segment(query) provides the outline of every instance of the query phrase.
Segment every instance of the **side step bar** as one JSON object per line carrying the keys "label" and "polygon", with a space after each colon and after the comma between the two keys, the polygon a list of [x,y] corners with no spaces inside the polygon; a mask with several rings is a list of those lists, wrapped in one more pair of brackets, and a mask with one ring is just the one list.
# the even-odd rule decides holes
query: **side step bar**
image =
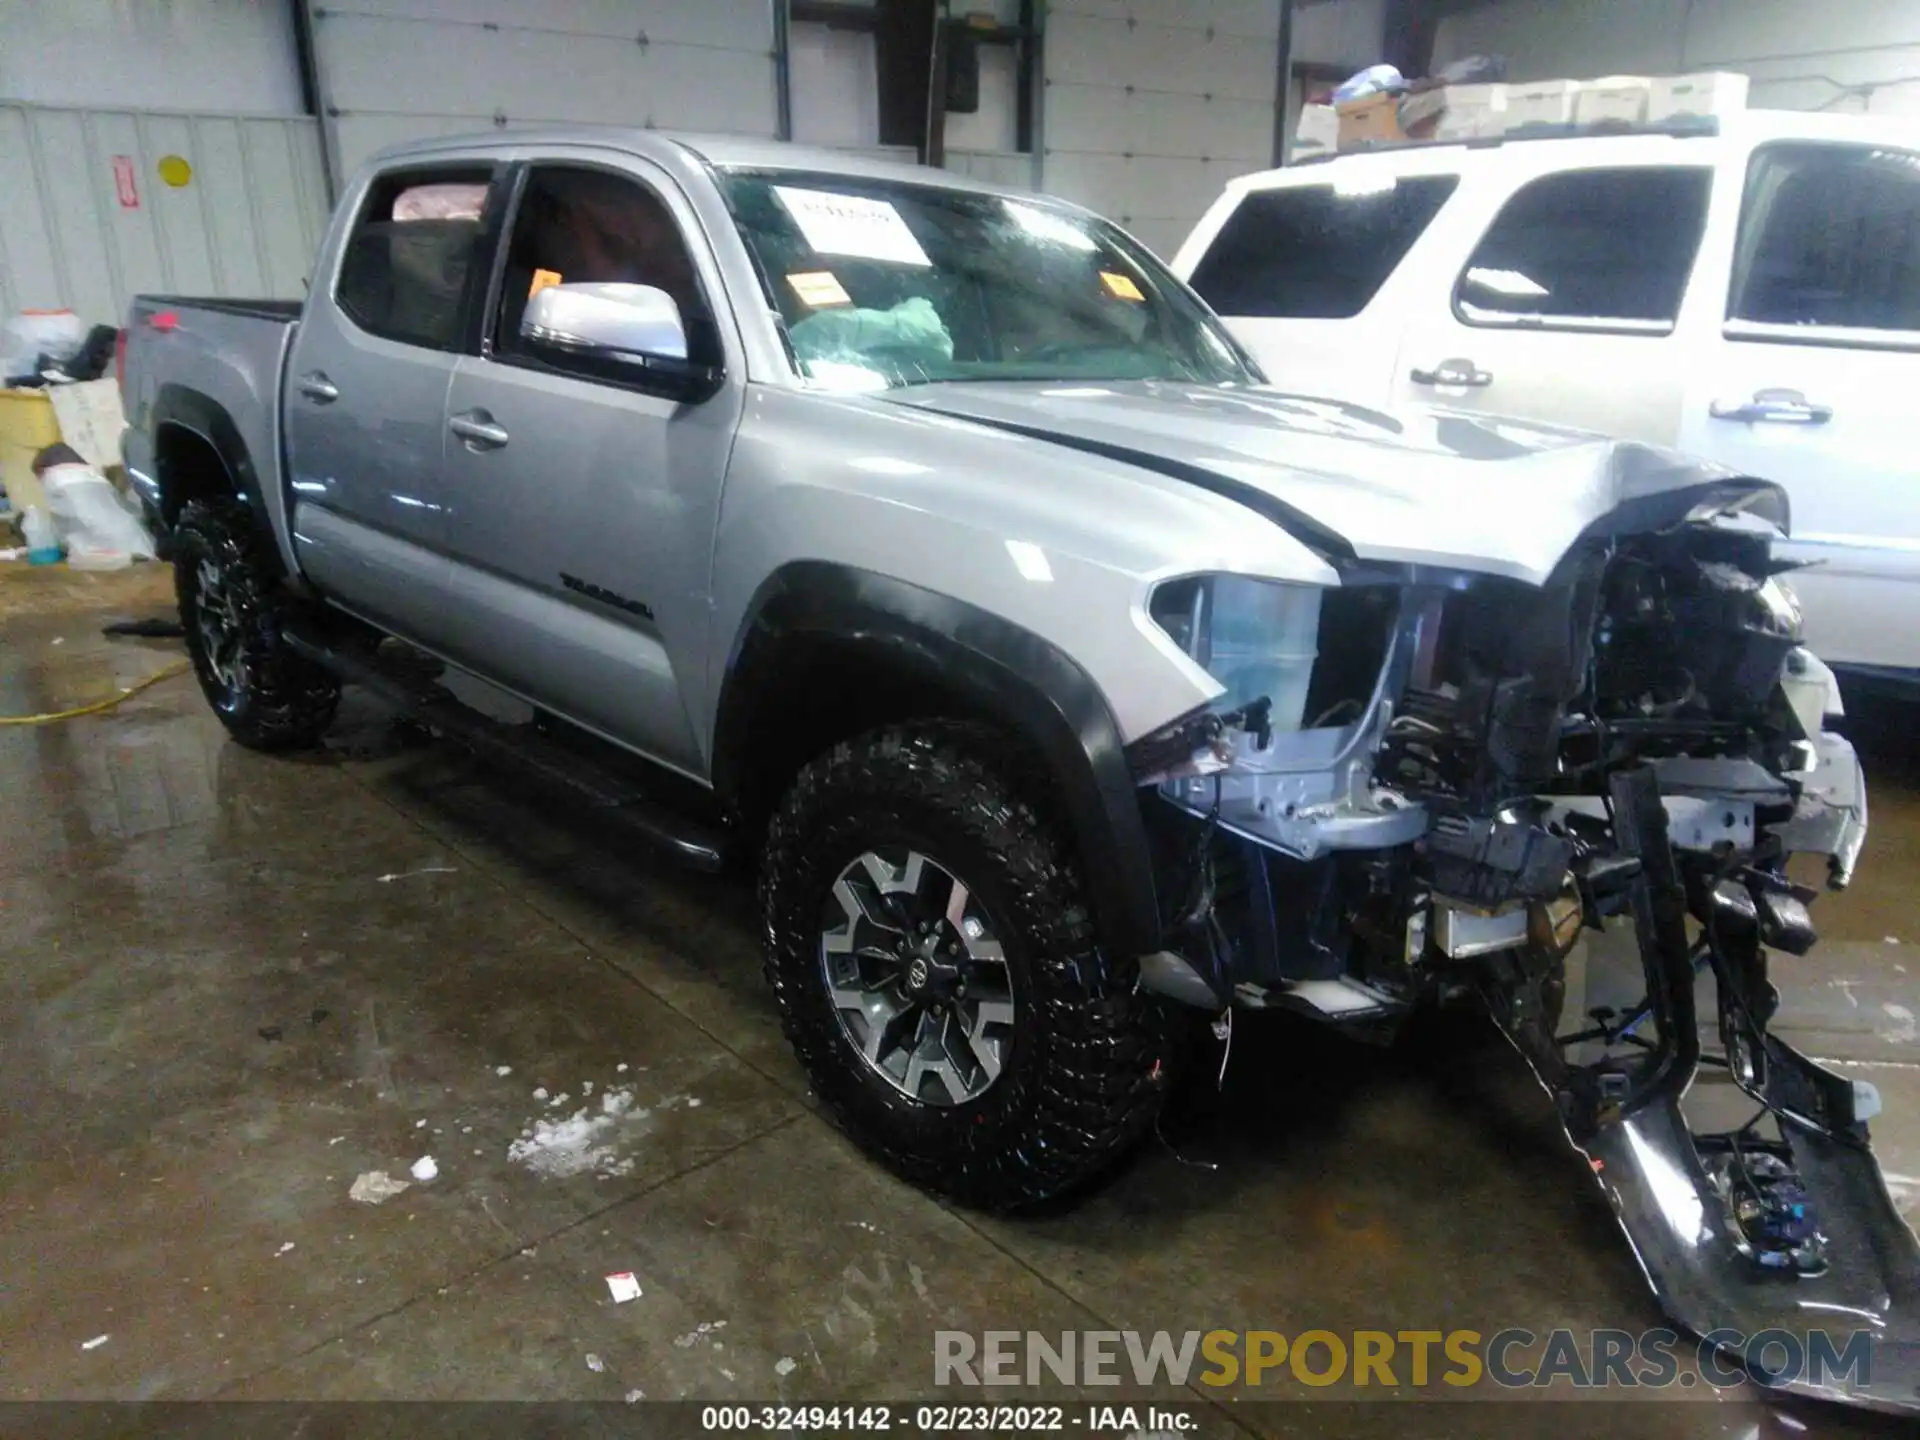
{"label": "side step bar", "polygon": [[450,738],[476,754],[503,761],[581,799],[587,805],[704,872],[716,872],[723,866],[723,841],[717,829],[690,820],[646,797],[636,786],[588,760],[521,727],[510,726],[486,717],[460,702],[441,685],[386,669],[377,659],[344,650],[290,629],[281,635],[285,645],[349,682],[363,687],[419,723]]}

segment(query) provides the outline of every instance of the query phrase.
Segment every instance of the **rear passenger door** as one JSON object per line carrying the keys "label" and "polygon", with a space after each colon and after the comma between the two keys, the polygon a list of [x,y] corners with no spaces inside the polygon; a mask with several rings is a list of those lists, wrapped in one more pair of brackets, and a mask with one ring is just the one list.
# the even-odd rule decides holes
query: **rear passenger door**
{"label": "rear passenger door", "polygon": [[1678,431],[1688,348],[1676,330],[1706,222],[1713,172],[1710,164],[1624,163],[1542,173],[1513,189],[1452,275],[1430,277],[1413,298],[1392,388],[1397,402],[1431,402],[1595,430],[1618,437],[1671,445]]}
{"label": "rear passenger door", "polygon": [[1731,271],[1731,286],[1715,292],[1716,325],[1689,387],[1681,441],[1683,448],[1784,485],[1790,494],[1793,536],[1783,553],[1810,564],[1791,578],[1804,606],[1808,642],[1825,660],[1837,663],[1920,669],[1920,481],[1915,381],[1920,379],[1920,148],[1790,141],[1760,145],[1751,155],[1730,250],[1719,257],[1721,276]]}
{"label": "rear passenger door", "polygon": [[318,278],[285,367],[284,429],[295,514],[294,539],[302,570],[332,598],[408,638],[432,645],[442,638],[447,520],[443,501],[444,405],[476,287],[484,287],[482,230],[494,195],[494,165],[485,161],[407,167],[375,176],[345,203],[353,218],[329,274]]}
{"label": "rear passenger door", "polygon": [[1279,388],[1377,406],[1387,401],[1404,309],[1422,271],[1423,237],[1460,182],[1452,173],[1396,175],[1361,159],[1310,184],[1288,177],[1280,184],[1249,190],[1205,219],[1176,259],[1175,268],[1253,353],[1270,381]]}

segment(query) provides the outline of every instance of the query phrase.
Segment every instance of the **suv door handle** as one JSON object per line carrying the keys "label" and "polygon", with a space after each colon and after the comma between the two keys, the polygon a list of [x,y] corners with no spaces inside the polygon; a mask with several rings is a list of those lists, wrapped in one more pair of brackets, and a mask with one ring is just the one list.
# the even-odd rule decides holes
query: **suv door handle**
{"label": "suv door handle", "polygon": [[1425,386],[1441,386],[1471,388],[1484,388],[1492,383],[1493,377],[1490,372],[1479,369],[1470,358],[1458,357],[1443,360],[1428,370],[1415,366],[1410,372],[1411,382]]}
{"label": "suv door handle", "polygon": [[1808,401],[1801,391],[1784,388],[1763,388],[1755,392],[1751,401],[1725,403],[1717,401],[1710,403],[1709,412],[1712,418],[1743,423],[1778,423],[1816,425],[1828,423],[1834,416],[1833,407]]}
{"label": "suv door handle", "polygon": [[300,393],[317,404],[329,404],[339,397],[339,390],[323,372],[316,371],[300,377],[296,384]]}
{"label": "suv door handle", "polygon": [[448,423],[450,431],[464,440],[469,448],[476,451],[498,449],[507,445],[510,437],[507,431],[496,423],[485,409],[473,409],[451,417]]}

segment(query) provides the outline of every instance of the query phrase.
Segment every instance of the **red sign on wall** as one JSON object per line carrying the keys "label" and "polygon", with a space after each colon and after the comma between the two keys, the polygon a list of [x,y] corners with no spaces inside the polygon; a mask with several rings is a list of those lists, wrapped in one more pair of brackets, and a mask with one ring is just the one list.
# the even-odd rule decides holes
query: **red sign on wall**
{"label": "red sign on wall", "polygon": [[122,208],[139,209],[139,202],[133,158],[125,155],[116,155],[111,158],[118,200]]}

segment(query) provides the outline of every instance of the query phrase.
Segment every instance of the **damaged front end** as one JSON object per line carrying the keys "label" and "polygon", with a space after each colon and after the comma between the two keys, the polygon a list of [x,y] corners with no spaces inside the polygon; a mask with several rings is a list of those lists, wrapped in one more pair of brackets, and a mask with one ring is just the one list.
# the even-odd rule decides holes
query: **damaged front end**
{"label": "damaged front end", "polygon": [[[1195,1006],[1289,1007],[1367,1038],[1387,1038],[1420,1002],[1477,995],[1547,1086],[1669,1314],[1694,1332],[1868,1332],[1873,1360],[1844,1374],[1757,1375],[1760,1380],[1872,1405],[1920,1408],[1920,1248],[1894,1208],[1868,1144],[1875,1092],[1826,1070],[1770,1032],[1779,996],[1768,975],[1770,953],[1803,957],[1814,943],[1807,888],[1787,873],[1793,854],[1823,856],[1829,887],[1848,883],[1866,833],[1865,791],[1852,746],[1823,726],[1840,708],[1831,673],[1799,644],[1799,613],[1769,549],[1785,513],[1773,488],[1751,482],[1673,498],[1667,511],[1589,532],[1541,587],[1495,576],[1354,564],[1327,590],[1206,575],[1164,584],[1152,595],[1152,619],[1225,688],[1214,705],[1135,743],[1129,756],[1152,801],[1167,949],[1143,962],[1143,984]],[[1631,984],[1605,979],[1593,955],[1625,949]]]}

